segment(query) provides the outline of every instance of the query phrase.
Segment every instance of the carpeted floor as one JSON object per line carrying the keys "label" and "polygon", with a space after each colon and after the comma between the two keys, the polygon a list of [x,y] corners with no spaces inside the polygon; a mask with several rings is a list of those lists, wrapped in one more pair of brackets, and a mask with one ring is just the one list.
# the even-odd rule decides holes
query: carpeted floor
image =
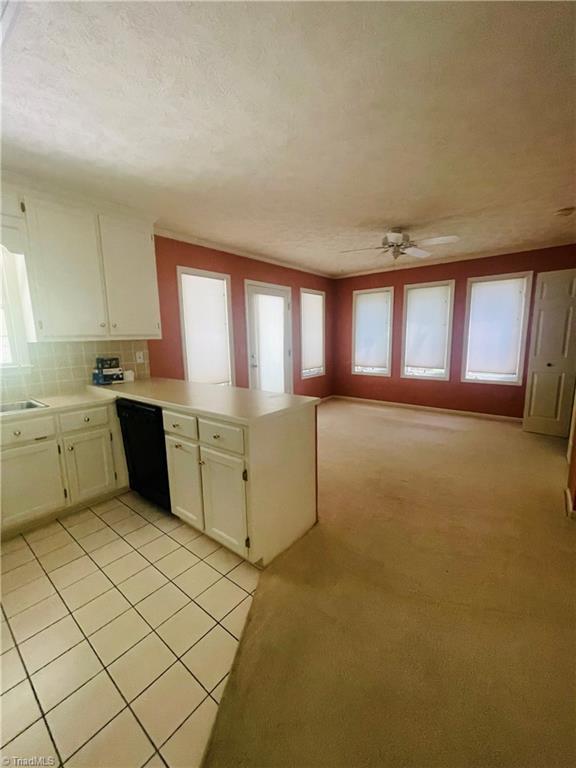
{"label": "carpeted floor", "polygon": [[368,404],[332,400],[319,408],[320,524],[277,560],[263,574],[204,762],[205,768],[314,768],[318,766],[398,768],[573,768],[576,763],[576,669],[575,576],[576,524],[565,517],[562,494],[567,470],[564,441],[523,433],[519,424]]}

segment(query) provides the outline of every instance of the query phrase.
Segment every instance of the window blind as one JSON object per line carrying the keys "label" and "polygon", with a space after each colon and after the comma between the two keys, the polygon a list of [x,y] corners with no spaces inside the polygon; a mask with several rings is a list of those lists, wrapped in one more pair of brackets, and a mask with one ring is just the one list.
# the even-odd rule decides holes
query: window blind
{"label": "window blind", "polygon": [[231,372],[227,286],[225,279],[182,273],[181,278],[182,310],[185,335],[185,343],[188,379],[197,382],[219,384],[231,384]]}
{"label": "window blind", "polygon": [[527,288],[527,276],[508,279],[473,281],[469,282],[469,310],[467,334],[467,349],[465,378],[471,380],[500,381],[514,382],[519,379],[521,367],[521,352],[523,344],[525,307]]}
{"label": "window blind", "polygon": [[392,313],[392,291],[388,289],[378,291],[358,292],[354,293],[354,340],[353,369],[355,373],[363,373],[377,375],[387,375],[390,371],[390,337]]}
{"label": "window blind", "polygon": [[408,287],[406,291],[404,367],[404,376],[438,378],[446,378],[448,374],[450,324],[452,300],[452,283],[447,284]]}
{"label": "window blind", "polygon": [[301,291],[301,358],[302,376],[322,375],[325,369],[325,358],[324,321],[325,312],[324,301],[324,294],[305,291]]}

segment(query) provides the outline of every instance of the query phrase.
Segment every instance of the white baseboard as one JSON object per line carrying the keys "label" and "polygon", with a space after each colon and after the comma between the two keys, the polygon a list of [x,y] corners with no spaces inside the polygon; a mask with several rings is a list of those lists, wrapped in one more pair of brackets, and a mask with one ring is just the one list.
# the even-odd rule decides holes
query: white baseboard
{"label": "white baseboard", "polygon": [[521,423],[523,418],[517,417],[512,417],[493,414],[436,407],[382,400],[338,395],[333,395],[326,399],[344,400],[356,402],[382,405],[402,408],[444,413],[491,420]]}

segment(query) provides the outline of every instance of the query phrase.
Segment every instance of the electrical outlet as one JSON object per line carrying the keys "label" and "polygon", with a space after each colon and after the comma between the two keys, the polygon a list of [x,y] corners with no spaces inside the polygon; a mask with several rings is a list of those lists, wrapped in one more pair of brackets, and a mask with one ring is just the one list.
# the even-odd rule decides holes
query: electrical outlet
{"label": "electrical outlet", "polygon": [[137,363],[141,363],[143,364],[145,362],[144,353],[143,351],[137,351],[136,354],[136,361]]}

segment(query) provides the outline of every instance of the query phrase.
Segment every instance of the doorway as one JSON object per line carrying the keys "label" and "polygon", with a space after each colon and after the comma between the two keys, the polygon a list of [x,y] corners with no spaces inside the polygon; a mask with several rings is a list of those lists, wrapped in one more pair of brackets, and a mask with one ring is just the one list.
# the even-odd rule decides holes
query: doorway
{"label": "doorway", "polygon": [[249,379],[250,388],[279,393],[292,393],[292,350],[291,291],[290,287],[245,280],[248,351]]}

